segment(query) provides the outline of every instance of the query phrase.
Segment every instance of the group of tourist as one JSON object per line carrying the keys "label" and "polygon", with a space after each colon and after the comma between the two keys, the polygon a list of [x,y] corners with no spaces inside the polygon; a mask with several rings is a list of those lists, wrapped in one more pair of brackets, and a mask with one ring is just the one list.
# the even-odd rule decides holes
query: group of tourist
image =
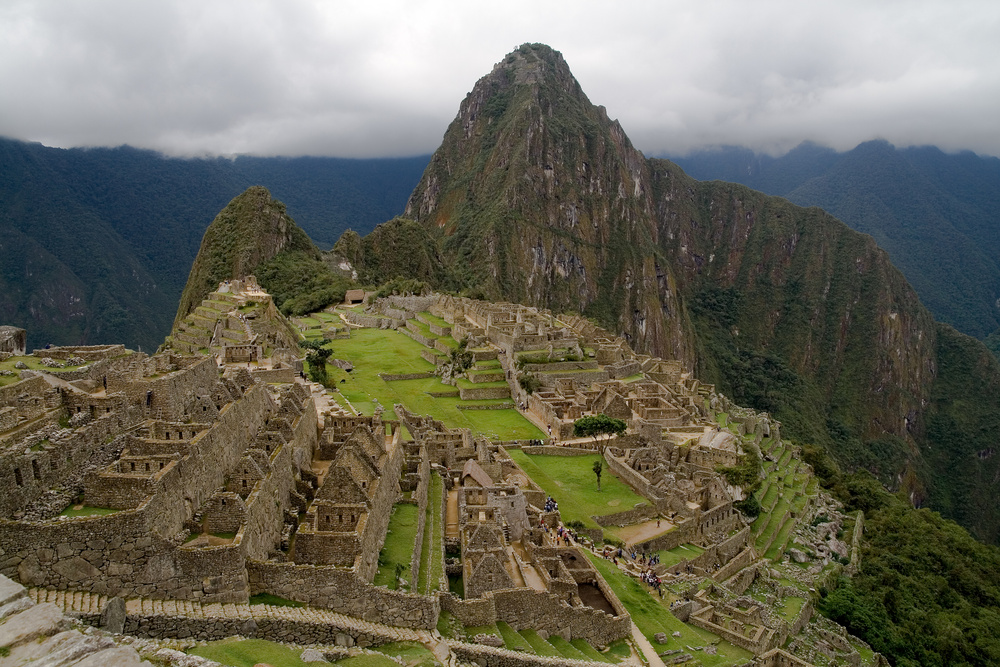
{"label": "group of tourist", "polygon": [[546,513],[551,512],[558,511],[558,504],[551,496],[547,496],[544,506],[544,510]]}

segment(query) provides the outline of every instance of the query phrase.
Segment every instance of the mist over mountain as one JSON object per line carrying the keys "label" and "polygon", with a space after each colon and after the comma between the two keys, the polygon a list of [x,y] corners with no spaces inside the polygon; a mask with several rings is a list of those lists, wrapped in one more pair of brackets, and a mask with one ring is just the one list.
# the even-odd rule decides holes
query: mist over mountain
{"label": "mist over mountain", "polygon": [[267,186],[287,205],[288,212],[320,247],[329,247],[348,227],[364,233],[401,211],[428,158],[354,160],[330,158],[296,158],[176,159],[129,147],[63,150],[0,138],[0,322],[28,329],[29,348],[52,344],[80,344],[115,341],[146,350],[156,349],[170,329],[179,298],[206,228],[220,210],[236,196],[255,183]]}
{"label": "mist over mountain", "polygon": [[803,206],[819,206],[857,230],[872,236],[901,270],[937,319],[981,340],[1000,328],[1000,158],[978,156],[970,152],[947,154],[934,147],[897,148],[883,141],[870,141],[844,153],[806,143],[778,158],[735,147],[699,152],[672,159],[696,179],[738,182]]}

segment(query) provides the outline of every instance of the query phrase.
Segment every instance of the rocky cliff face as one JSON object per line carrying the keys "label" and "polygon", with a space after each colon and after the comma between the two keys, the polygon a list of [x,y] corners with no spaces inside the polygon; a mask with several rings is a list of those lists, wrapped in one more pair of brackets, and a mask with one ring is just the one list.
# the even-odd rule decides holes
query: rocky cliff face
{"label": "rocky cliff face", "polygon": [[[868,468],[890,487],[905,487],[914,502],[947,497],[939,506],[958,518],[973,499],[996,496],[1000,469],[984,439],[982,422],[955,415],[965,405],[977,404],[977,414],[988,414],[999,401],[955,380],[965,357],[984,351],[959,349],[946,359],[939,354],[939,327],[872,238],[855,232],[818,208],[805,209],[735,184],[694,181],[668,160],[647,160],[631,144],[619,124],[587,99],[560,54],[543,45],[525,45],[506,57],[469,93],[405,209],[436,240],[453,285],[479,289],[487,296],[584,313],[627,338],[637,350],[678,359],[740,403],[777,414],[793,437],[824,444],[849,469]],[[994,542],[1000,534],[1000,513],[994,500],[966,522],[978,536]],[[944,456],[963,461],[961,475],[942,463],[932,434],[947,433],[951,445]],[[981,384],[992,384],[996,367],[982,370]],[[947,364],[948,388],[939,379],[942,363]],[[924,453],[935,451],[933,466]]]}
{"label": "rocky cliff face", "polygon": [[406,213],[440,235],[445,260],[468,268],[464,280],[484,290],[486,295],[590,314],[625,334],[635,346],[694,363],[690,331],[682,317],[670,270],[658,256],[648,166],[643,156],[633,147],[617,122],[611,121],[603,108],[591,105],[560,54],[546,47],[526,46],[511,54],[476,85],[464,102],[408,203]]}

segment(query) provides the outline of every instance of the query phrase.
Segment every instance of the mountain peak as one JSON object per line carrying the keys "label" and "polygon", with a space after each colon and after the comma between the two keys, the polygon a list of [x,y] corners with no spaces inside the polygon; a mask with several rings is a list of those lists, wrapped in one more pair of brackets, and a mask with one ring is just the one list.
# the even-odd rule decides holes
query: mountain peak
{"label": "mountain peak", "polygon": [[223,280],[240,279],[255,272],[260,265],[286,250],[303,252],[318,261],[321,255],[308,237],[287,214],[283,203],[272,198],[271,193],[264,186],[252,186],[232,200],[216,217],[206,230],[181,299],[175,323],[182,319],[201,302],[209,292]]}

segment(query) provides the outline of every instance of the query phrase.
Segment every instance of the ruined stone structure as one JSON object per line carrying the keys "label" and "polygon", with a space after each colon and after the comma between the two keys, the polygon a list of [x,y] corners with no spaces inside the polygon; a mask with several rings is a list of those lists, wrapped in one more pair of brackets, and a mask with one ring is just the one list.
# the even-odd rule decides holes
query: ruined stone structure
{"label": "ruined stone structure", "polygon": [[26,351],[26,331],[20,328],[11,326],[0,326],[0,354],[14,356],[24,356]]}
{"label": "ruined stone structure", "polygon": [[[505,445],[394,406],[396,420],[355,414],[326,400],[301,376],[293,329],[252,281],[223,284],[183,321],[159,353],[151,357],[116,346],[52,348],[45,355],[85,364],[47,374],[23,371],[22,381],[0,388],[0,481],[11,490],[0,496],[0,573],[49,595],[147,598],[149,609],[184,609],[194,616],[147,615],[145,601],[134,621],[163,636],[179,631],[215,636],[201,619],[219,602],[243,611],[224,628],[264,637],[273,621],[246,605],[251,595],[268,593],[357,619],[363,629],[337,619],[336,640],[378,641],[370,623],[431,632],[445,610],[467,627],[499,623],[601,646],[631,634],[630,615],[578,545],[554,539],[560,516],[546,507],[546,495],[506,453]],[[594,518],[600,527],[661,520],[664,531],[626,546],[645,553],[692,543],[701,549],[698,557],[655,570],[662,576],[701,576],[713,582],[674,610],[680,617],[755,653],[758,665],[802,664],[779,647],[808,621],[810,606],[795,623],[777,624],[742,594],[762,573],[749,528],[733,504],[744,496],[715,471],[780,440],[779,424],[762,414],[733,406],[671,362],[634,354],[626,343],[584,320],[512,304],[493,304],[440,295],[380,299],[364,312],[346,311],[346,321],[397,328],[426,346],[425,358],[444,369],[453,348],[432,337],[455,336],[477,361],[489,362],[456,389],[463,399],[508,398],[552,434],[546,444],[506,443],[529,451],[575,455],[602,450],[608,469],[649,502]],[[414,583],[420,574],[425,537],[448,525],[442,544],[430,545],[444,572],[461,576],[464,598],[449,593],[444,579],[422,594],[372,585],[395,503],[417,504],[420,518],[410,571]],[[602,443],[572,438],[573,421],[597,413],[627,421],[627,434]],[[481,647],[468,653],[491,664],[507,664],[511,653]],[[329,630],[301,625],[306,638],[331,636]],[[445,488],[440,507],[431,505],[431,483]],[[730,414],[726,429],[708,418],[716,410]],[[527,375],[537,378],[539,389],[529,394],[520,385]]]}

